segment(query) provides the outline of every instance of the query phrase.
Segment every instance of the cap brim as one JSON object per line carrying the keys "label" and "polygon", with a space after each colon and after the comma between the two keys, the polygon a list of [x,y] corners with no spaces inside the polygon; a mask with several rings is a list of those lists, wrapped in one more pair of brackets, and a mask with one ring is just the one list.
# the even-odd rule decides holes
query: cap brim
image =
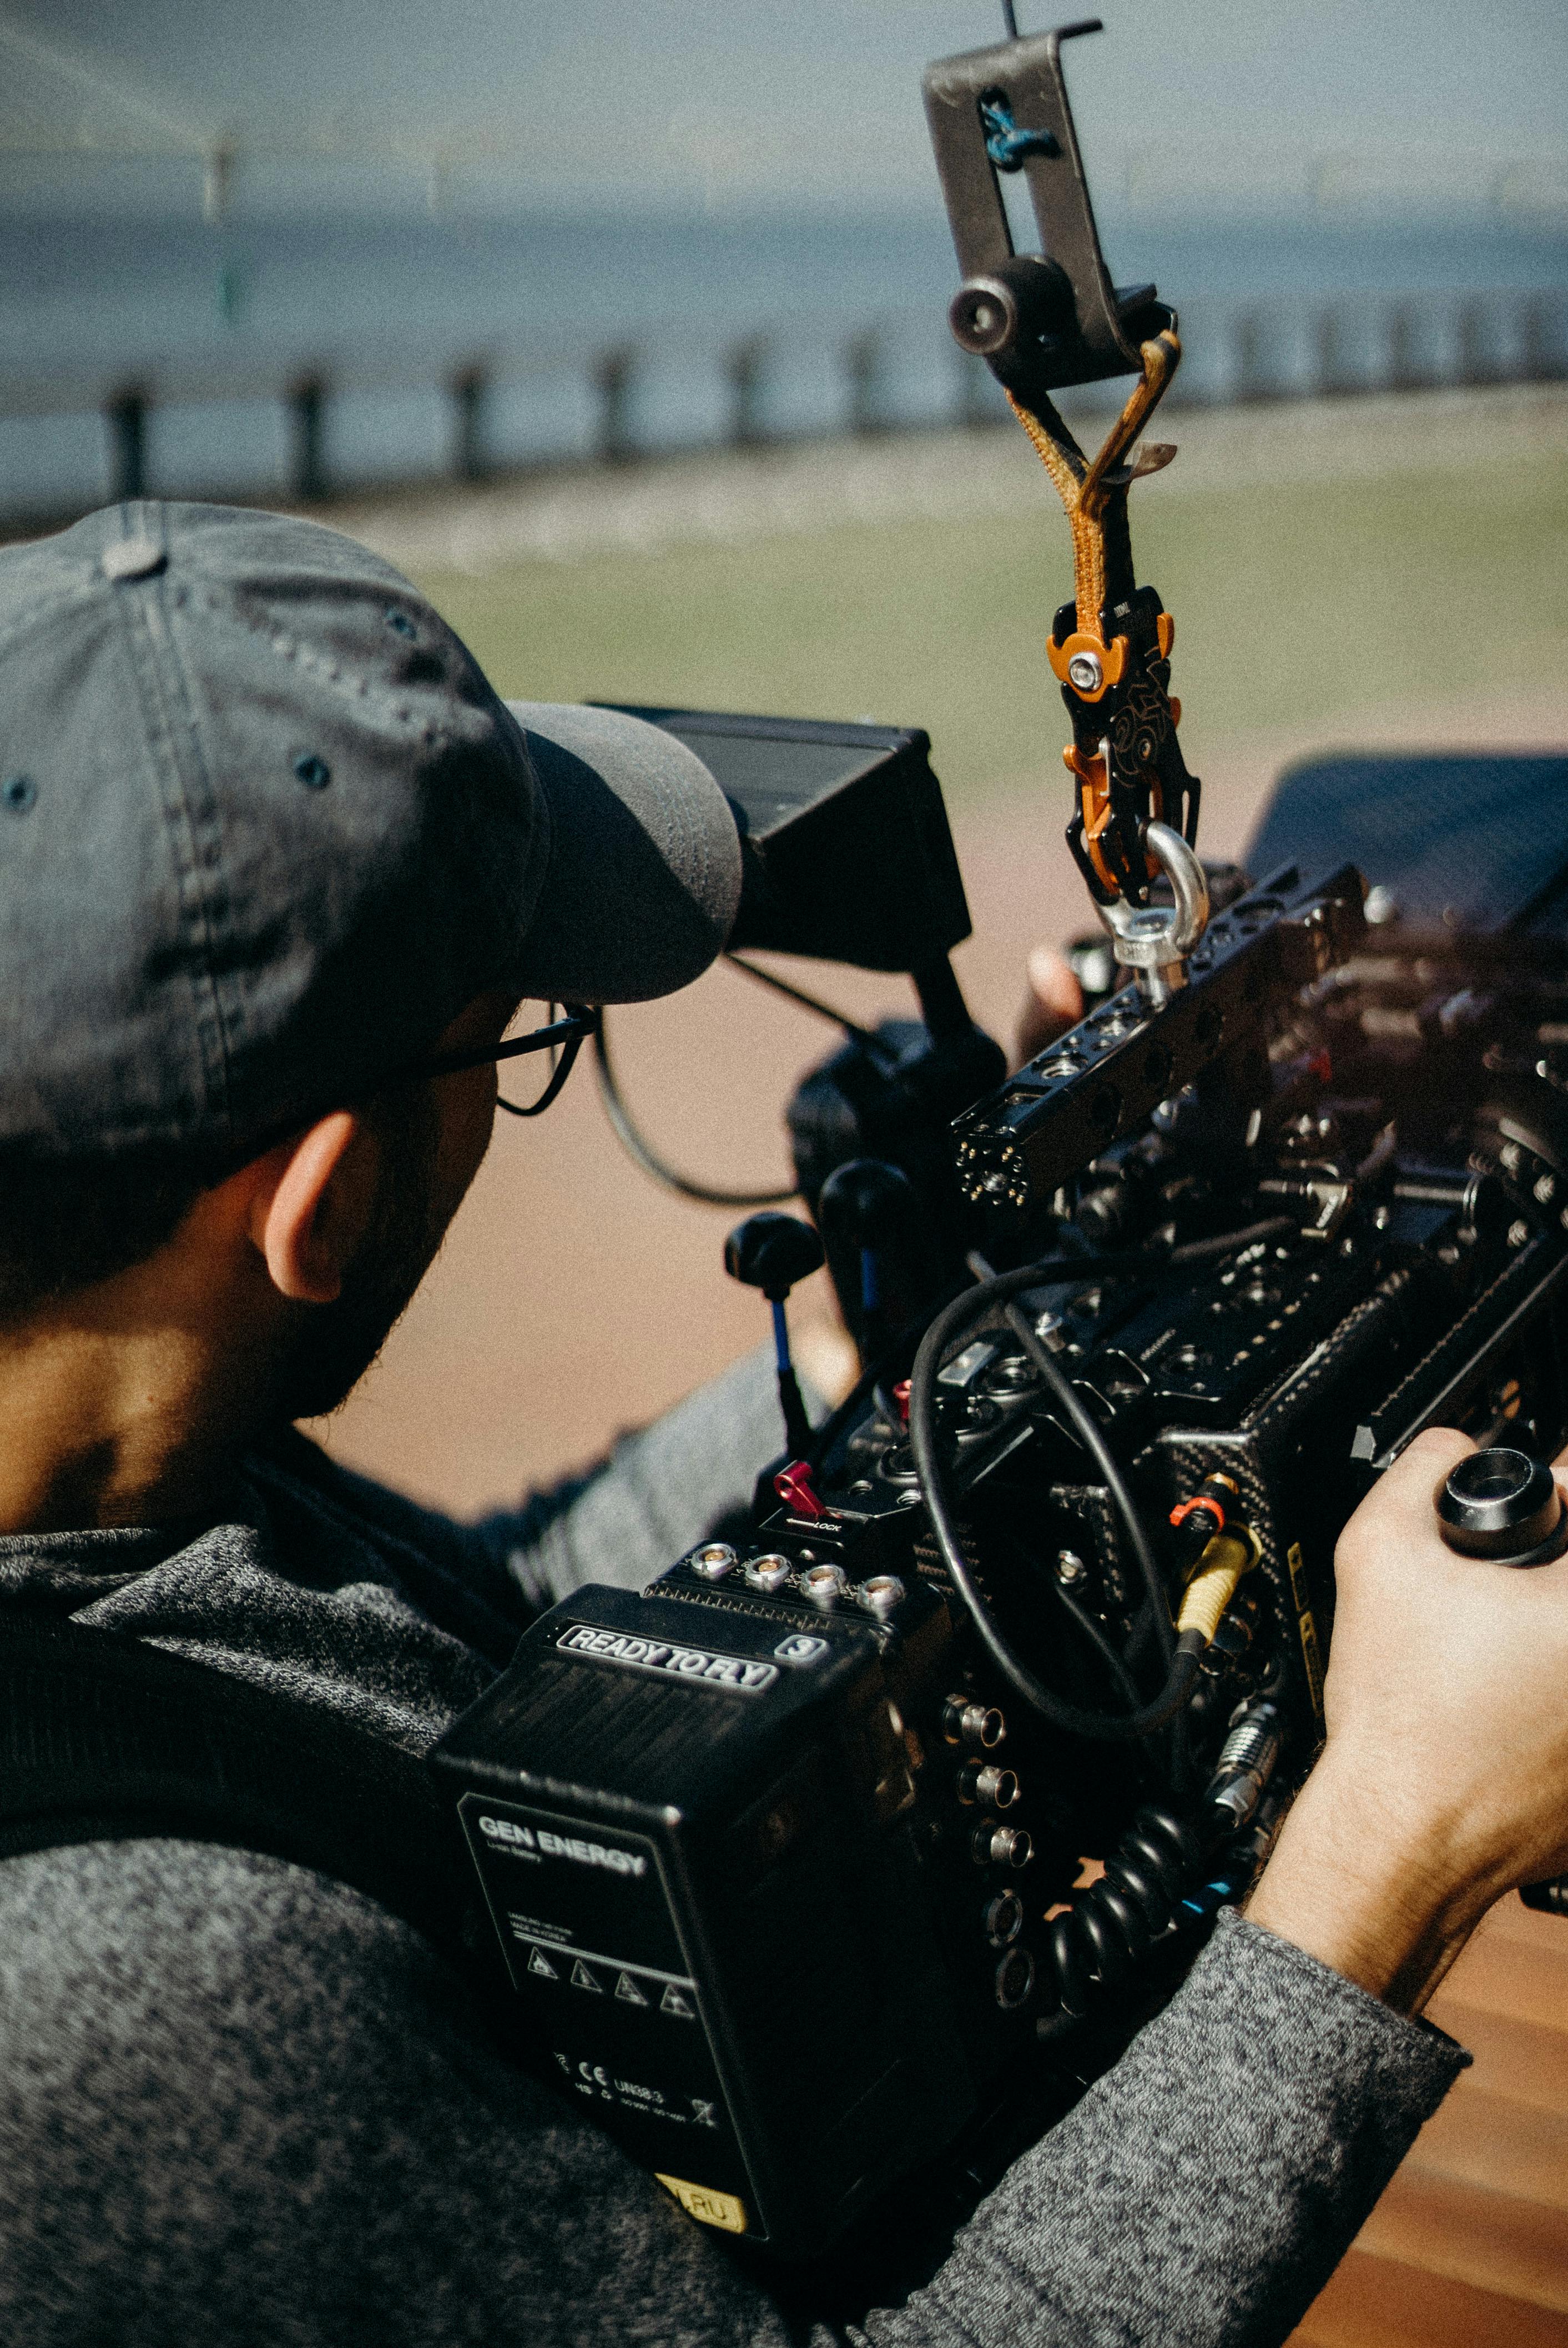
{"label": "cap brim", "polygon": [[576,705],[542,705],[513,701],[506,705],[522,731],[549,819],[549,854],[520,957],[518,982],[534,998],[593,1004],[643,1000],[672,993],[697,977],[724,948],[738,909],[742,870],[739,834],[725,794],[696,754],[661,728],[620,711]]}

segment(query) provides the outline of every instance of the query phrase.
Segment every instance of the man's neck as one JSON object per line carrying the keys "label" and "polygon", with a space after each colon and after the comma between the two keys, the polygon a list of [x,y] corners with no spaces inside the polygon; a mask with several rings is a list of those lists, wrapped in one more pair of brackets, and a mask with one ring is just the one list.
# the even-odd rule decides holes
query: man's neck
{"label": "man's neck", "polygon": [[201,1311],[184,1311],[179,1267],[158,1260],[0,1329],[0,1413],[6,1437],[0,1447],[0,1534],[155,1523],[203,1514],[218,1504],[239,1452],[263,1416],[273,1377],[266,1348],[260,1343],[250,1359],[216,1337],[222,1323],[208,1295]]}

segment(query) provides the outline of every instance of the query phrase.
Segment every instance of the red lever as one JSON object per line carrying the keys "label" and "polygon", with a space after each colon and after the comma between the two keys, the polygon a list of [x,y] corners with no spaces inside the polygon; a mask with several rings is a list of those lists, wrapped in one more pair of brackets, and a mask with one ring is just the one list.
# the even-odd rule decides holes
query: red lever
{"label": "red lever", "polygon": [[892,1397],[897,1406],[903,1423],[907,1426],[910,1414],[911,1380],[906,1378],[898,1382],[892,1389]]}
{"label": "red lever", "polygon": [[810,1465],[797,1459],[773,1477],[774,1488],[790,1514],[813,1520],[822,1519],[829,1513],[826,1506],[815,1490]]}
{"label": "red lever", "polygon": [[1223,1504],[1216,1498],[1206,1495],[1198,1495],[1187,1498],[1171,1510],[1169,1520],[1173,1527],[1179,1528],[1191,1513],[1200,1509],[1209,1511],[1217,1520],[1217,1529],[1222,1531],[1227,1520]]}

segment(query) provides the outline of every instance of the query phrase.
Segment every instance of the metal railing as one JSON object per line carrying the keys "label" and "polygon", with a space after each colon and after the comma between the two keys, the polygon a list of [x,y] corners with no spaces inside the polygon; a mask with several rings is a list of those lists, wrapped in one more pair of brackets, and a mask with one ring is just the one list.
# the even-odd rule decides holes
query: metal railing
{"label": "metal railing", "polygon": [[[280,409],[284,427],[282,460],[272,480],[249,478],[237,453],[230,491],[315,504],[371,479],[481,481],[493,475],[567,463],[620,465],[691,447],[757,448],[820,431],[870,435],[933,425],[982,426],[1004,412],[989,372],[946,343],[939,322],[923,311],[852,325],[818,320],[707,341],[674,326],[634,342],[333,360],[267,369],[177,364],[126,380],[98,374],[0,378],[0,418],[101,418],[102,469],[75,494],[30,495],[26,485],[0,479],[0,506],[12,520],[56,520],[109,499],[191,492],[179,463],[158,458],[154,427],[198,409]],[[1347,296],[1329,302],[1196,303],[1182,314],[1187,358],[1176,391],[1190,405],[1568,379],[1568,288],[1488,294]],[[418,391],[436,395],[446,414],[445,434],[427,432],[419,451],[377,464],[373,430],[352,466],[340,461],[338,424],[359,402]],[[502,414],[510,393],[545,386],[557,426],[520,438]],[[650,417],[645,393],[673,364],[683,370],[687,391]],[[817,370],[813,399],[790,398],[789,384],[808,364]],[[1092,407],[1118,397],[1114,385],[1078,396]]]}

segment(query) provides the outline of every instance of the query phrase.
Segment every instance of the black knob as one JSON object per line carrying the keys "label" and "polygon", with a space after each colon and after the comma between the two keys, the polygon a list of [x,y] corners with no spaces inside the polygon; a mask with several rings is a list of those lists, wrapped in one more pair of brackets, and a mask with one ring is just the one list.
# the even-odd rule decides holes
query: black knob
{"label": "black knob", "polygon": [[919,1202],[910,1178],[899,1168],[883,1160],[863,1158],[847,1161],[835,1169],[821,1187],[818,1210],[837,1241],[840,1234],[852,1246],[866,1248],[885,1244],[892,1231],[906,1231],[917,1218]]}
{"label": "black knob", "polygon": [[781,1302],[797,1282],[817,1271],[824,1262],[823,1247],[813,1227],[799,1219],[769,1210],[753,1215],[732,1231],[725,1242],[724,1260],[726,1272],[743,1284],[758,1289],[769,1302]]}
{"label": "black knob", "polygon": [[1532,1566],[1551,1560],[1568,1548],[1568,1518],[1552,1470],[1545,1463],[1512,1447],[1500,1447],[1476,1452],[1458,1464],[1444,1483],[1436,1503],[1441,1534],[1450,1548],[1466,1556],[1516,1566]]}

